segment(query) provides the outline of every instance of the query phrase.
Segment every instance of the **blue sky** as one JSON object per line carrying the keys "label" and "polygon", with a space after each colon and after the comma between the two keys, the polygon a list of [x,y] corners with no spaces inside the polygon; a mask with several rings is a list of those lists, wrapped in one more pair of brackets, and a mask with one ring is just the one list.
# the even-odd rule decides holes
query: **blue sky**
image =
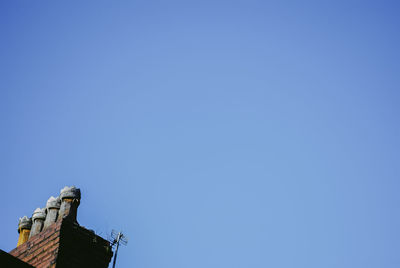
{"label": "blue sky", "polygon": [[0,153],[1,202],[2,211],[0,248],[9,251],[16,246],[18,218],[44,206],[49,195],[57,195],[65,185],[75,185],[82,189],[82,199],[78,214],[79,223],[105,237],[112,229],[123,230],[129,238],[129,246],[121,248],[117,267],[159,268],[201,267],[258,268],[400,267],[399,159],[400,143],[399,105],[400,65],[399,4],[395,1],[67,1],[14,1],[0,2]]}

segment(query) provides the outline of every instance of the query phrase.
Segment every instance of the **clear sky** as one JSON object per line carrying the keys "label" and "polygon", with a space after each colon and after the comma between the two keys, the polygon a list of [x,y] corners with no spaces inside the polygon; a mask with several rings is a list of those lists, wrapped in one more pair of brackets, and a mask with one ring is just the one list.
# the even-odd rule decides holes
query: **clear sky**
{"label": "clear sky", "polygon": [[9,251],[16,246],[18,218],[44,206],[47,199],[66,185],[75,185],[82,189],[82,199],[78,214],[79,223],[105,237],[112,229],[123,230],[129,238],[129,245],[120,249],[118,267],[153,268],[268,268],[370,268],[400,268],[400,138],[400,4],[396,1],[174,1],[27,1],[0,1],[0,165],[1,195],[0,248]]}

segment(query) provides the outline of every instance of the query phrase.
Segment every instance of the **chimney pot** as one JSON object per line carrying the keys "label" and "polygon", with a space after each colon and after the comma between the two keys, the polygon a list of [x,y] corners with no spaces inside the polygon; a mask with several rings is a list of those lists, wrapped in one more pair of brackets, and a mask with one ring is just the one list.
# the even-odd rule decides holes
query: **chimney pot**
{"label": "chimney pot", "polygon": [[56,198],[52,196],[48,199],[46,206],[46,211],[47,213],[43,228],[44,229],[45,229],[53,223],[57,221],[58,213],[59,208],[60,210],[60,204],[61,202],[59,197]]}
{"label": "chimney pot", "polygon": [[35,235],[41,231],[43,227],[45,218],[46,218],[46,210],[45,208],[41,209],[42,208],[38,208],[33,212],[32,219],[32,226],[29,238]]}
{"label": "chimney pot", "polygon": [[72,187],[65,186],[60,192],[60,196],[61,200],[66,199],[64,198],[79,199],[80,201],[81,197],[81,194],[80,189],[75,187],[76,186],[70,186]]}
{"label": "chimney pot", "polygon": [[66,186],[60,191],[61,205],[59,213],[59,218],[68,218],[74,222],[78,222],[76,221],[77,215],[77,209],[80,203],[81,194],[80,189],[75,187],[76,186],[72,186],[70,187]]}
{"label": "chimney pot", "polygon": [[29,237],[30,231],[32,224],[32,220],[26,216],[23,217],[19,219],[18,229],[19,237],[17,245],[17,247],[21,245],[27,241]]}
{"label": "chimney pot", "polygon": [[34,212],[32,216],[32,219],[33,223],[36,219],[40,219],[44,220],[46,217],[46,209],[44,208],[40,209],[42,208],[37,208]]}
{"label": "chimney pot", "polygon": [[18,229],[30,229],[32,224],[32,220],[26,216],[25,216],[21,218],[20,217],[19,222]]}
{"label": "chimney pot", "polygon": [[51,196],[48,200],[46,204],[46,209],[50,209],[54,208],[59,209],[60,207],[60,199],[59,197],[55,198],[56,197]]}

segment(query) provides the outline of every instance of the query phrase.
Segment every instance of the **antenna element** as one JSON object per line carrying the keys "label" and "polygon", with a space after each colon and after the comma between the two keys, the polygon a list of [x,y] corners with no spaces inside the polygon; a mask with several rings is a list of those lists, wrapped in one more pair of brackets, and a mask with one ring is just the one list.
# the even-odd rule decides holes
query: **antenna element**
{"label": "antenna element", "polygon": [[112,230],[111,235],[111,240],[110,238],[111,245],[112,247],[116,245],[115,253],[113,263],[113,268],[115,268],[115,266],[120,242],[123,245],[127,245],[128,241],[128,239],[126,236],[125,237],[121,231],[118,232],[114,230]]}

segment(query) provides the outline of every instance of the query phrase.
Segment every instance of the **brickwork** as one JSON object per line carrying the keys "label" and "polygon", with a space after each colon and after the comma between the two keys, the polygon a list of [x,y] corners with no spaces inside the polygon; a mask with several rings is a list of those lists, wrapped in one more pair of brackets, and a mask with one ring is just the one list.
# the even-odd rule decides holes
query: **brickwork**
{"label": "brickwork", "polygon": [[20,246],[11,251],[10,254],[31,265],[35,267],[40,268],[55,267],[56,260],[60,241],[60,232],[62,221],[51,224],[47,229],[32,237],[26,242]]}
{"label": "brickwork", "polygon": [[71,221],[65,219],[55,222],[46,229],[38,234],[32,237],[25,243],[11,251],[10,254],[31,265],[38,268],[51,268],[55,267],[60,268],[73,267],[78,268],[82,267],[107,268],[112,256],[112,252],[109,242],[98,236],[86,229]]}

